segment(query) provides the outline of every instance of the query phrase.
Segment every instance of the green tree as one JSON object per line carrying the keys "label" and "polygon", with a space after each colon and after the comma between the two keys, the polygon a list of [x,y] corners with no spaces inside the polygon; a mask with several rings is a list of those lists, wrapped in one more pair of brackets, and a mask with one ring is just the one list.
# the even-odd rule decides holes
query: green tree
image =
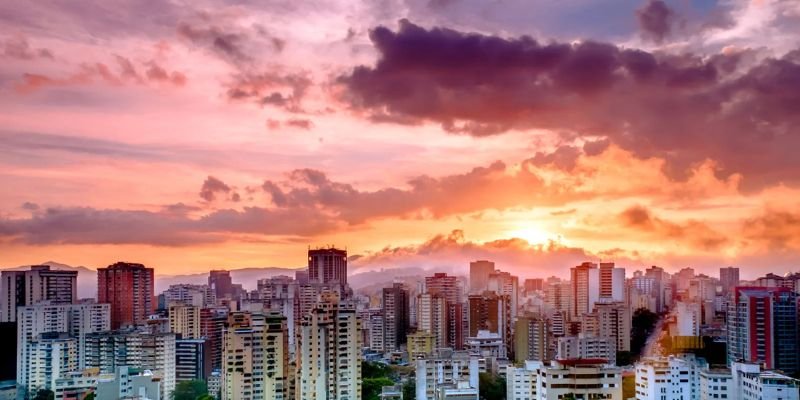
{"label": "green tree", "polygon": [[391,367],[385,364],[377,362],[373,362],[364,361],[362,364],[362,378],[373,378],[390,377],[392,374]]}
{"label": "green tree", "polygon": [[96,396],[94,392],[91,392],[84,396],[83,400],[95,400]]}
{"label": "green tree", "polygon": [[639,308],[634,313],[632,318],[631,341],[631,356],[633,360],[636,360],[641,354],[648,339],[652,333],[658,321],[659,316],[645,308]]}
{"label": "green tree", "polygon": [[197,396],[197,400],[216,400],[215,397],[209,394],[204,394],[206,395],[202,395],[198,397]]}
{"label": "green tree", "polygon": [[35,400],[53,400],[55,399],[55,395],[53,391],[45,389],[41,389],[37,391],[36,396],[32,399]]}
{"label": "green tree", "polygon": [[506,381],[501,376],[488,373],[479,373],[479,395],[481,400],[505,400],[507,395],[506,388]]}
{"label": "green tree", "polygon": [[175,386],[175,389],[172,393],[172,400],[196,400],[200,397],[208,394],[206,382],[200,380],[192,380],[180,382]]}
{"label": "green tree", "polygon": [[616,365],[619,366],[625,366],[633,364],[633,357],[631,352],[629,351],[618,351],[616,354]]}
{"label": "green tree", "polygon": [[402,390],[403,394],[403,400],[416,400],[416,383],[414,379],[408,379],[403,386]]}
{"label": "green tree", "polygon": [[381,391],[383,386],[389,386],[394,385],[394,381],[386,377],[381,377],[377,378],[368,378],[362,379],[362,400],[375,400],[379,399]]}

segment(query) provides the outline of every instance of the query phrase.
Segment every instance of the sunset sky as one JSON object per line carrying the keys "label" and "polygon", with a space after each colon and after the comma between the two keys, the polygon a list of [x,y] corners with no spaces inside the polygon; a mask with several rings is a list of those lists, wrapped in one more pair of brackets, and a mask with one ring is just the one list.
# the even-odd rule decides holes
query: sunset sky
{"label": "sunset sky", "polygon": [[487,258],[524,277],[566,276],[569,267],[585,260],[615,261],[630,271],[654,264],[673,271],[687,266],[716,275],[719,266],[740,266],[743,278],[800,270],[800,4],[795,0],[716,1],[712,0],[508,0],[174,1],[39,0],[0,3],[0,268],[49,261],[96,268],[121,260],[141,262],[164,274],[200,272],[208,269],[304,265],[306,247],[331,244],[348,248],[354,270],[405,267],[465,269],[469,260]]}

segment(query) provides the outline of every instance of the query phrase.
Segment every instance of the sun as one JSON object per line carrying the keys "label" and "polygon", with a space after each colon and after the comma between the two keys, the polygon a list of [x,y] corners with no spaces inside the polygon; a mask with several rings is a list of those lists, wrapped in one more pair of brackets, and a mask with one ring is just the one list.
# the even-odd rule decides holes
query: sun
{"label": "sun", "polygon": [[506,232],[511,237],[522,239],[531,244],[546,244],[550,240],[554,238],[554,235],[547,231],[535,226],[529,225],[528,225]]}

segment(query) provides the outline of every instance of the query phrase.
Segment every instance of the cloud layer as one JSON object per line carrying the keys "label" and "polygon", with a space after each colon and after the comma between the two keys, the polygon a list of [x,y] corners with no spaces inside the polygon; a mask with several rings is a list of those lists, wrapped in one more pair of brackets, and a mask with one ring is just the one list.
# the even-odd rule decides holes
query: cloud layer
{"label": "cloud layer", "polygon": [[414,124],[437,122],[448,132],[485,136],[513,130],[537,128],[557,131],[566,137],[603,137],[641,157],[659,156],[667,160],[672,171],[678,173],[707,158],[718,161],[722,173],[746,172],[751,185],[797,180],[799,166],[790,149],[800,145],[798,105],[800,101],[800,50],[776,57],[756,58],[753,50],[731,50],[709,56],[651,52],[594,41],[541,43],[530,37],[506,38],[443,28],[426,29],[404,20],[396,32],[384,26],[373,29],[369,35],[380,57],[374,66],[359,66],[339,80],[346,90],[344,97],[355,110],[362,111],[372,120]]}

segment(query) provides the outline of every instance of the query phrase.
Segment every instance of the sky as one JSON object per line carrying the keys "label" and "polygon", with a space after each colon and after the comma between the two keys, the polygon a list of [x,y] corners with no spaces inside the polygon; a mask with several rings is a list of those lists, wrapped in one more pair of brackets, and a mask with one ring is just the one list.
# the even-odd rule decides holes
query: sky
{"label": "sky", "polygon": [[743,278],[800,270],[800,3],[792,0],[605,0],[508,0],[174,1],[39,0],[0,3],[0,268],[51,261],[97,268],[121,260],[145,263],[162,275],[201,272],[212,268],[303,267],[308,246],[346,246],[352,271],[409,268],[465,270],[470,260],[487,259],[523,277],[567,276],[569,267],[583,261],[612,261],[631,270],[657,264],[671,271],[686,267],[714,275],[720,266],[740,266]]}

